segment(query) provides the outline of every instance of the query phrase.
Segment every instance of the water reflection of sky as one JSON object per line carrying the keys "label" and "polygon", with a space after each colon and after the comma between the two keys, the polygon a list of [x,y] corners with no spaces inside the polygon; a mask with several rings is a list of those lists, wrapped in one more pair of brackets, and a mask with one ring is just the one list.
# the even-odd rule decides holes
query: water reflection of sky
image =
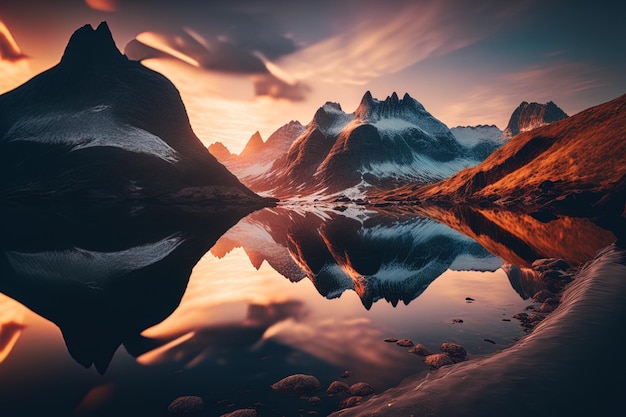
{"label": "water reflection of sky", "polygon": [[[293,284],[264,263],[258,271],[252,267],[243,249],[236,249],[220,260],[209,254],[205,255],[195,267],[179,308],[163,322],[143,332],[144,336],[174,340],[167,348],[140,356],[138,362],[150,364],[184,358],[184,367],[192,367],[203,361],[219,360],[213,346],[207,345],[205,350],[200,350],[195,339],[205,337],[213,331],[221,337],[236,337],[236,330],[252,332],[256,327],[259,340],[247,339],[251,353],[270,341],[304,352],[339,369],[350,369],[383,387],[395,380],[409,368],[420,366],[419,360],[398,347],[382,342],[385,337],[409,338],[425,344],[435,351],[443,340],[471,344],[471,350],[476,353],[495,350],[494,346],[484,342],[484,338],[495,340],[500,348],[510,344],[522,333],[516,322],[503,322],[502,318],[509,318],[528,304],[512,289],[504,272],[500,269],[494,272],[470,272],[448,271],[435,281],[419,298],[408,305],[400,305],[395,308],[384,302],[375,303],[371,310],[364,309],[356,293],[349,291],[337,299],[329,300],[319,295],[308,279]],[[264,322],[250,317],[250,305],[260,305],[271,311],[290,303],[290,307],[274,315],[266,314]],[[452,318],[463,318],[463,324],[452,324]],[[225,326],[231,326],[232,334],[220,331]],[[464,299],[469,295],[476,300],[471,304]],[[229,340],[219,340],[224,345]]]}

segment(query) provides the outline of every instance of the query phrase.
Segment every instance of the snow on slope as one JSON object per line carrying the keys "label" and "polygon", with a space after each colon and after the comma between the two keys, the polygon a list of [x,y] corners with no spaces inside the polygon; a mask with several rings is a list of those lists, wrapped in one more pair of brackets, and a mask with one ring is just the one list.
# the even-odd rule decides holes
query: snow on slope
{"label": "snow on slope", "polygon": [[72,151],[95,147],[115,147],[130,152],[148,154],[172,163],[180,161],[178,153],[159,137],[139,128],[117,122],[110,113],[110,106],[106,105],[92,107],[86,110],[73,113],[54,113],[25,117],[17,121],[6,134],[5,138],[6,142],[29,141],[50,144],[62,144],[70,146]]}

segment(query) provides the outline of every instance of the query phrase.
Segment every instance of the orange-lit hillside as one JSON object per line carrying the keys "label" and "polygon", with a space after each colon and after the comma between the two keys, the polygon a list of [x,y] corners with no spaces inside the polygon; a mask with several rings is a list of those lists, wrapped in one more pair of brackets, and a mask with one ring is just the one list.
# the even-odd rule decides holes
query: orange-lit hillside
{"label": "orange-lit hillside", "polygon": [[624,187],[626,176],[626,94],[613,100],[586,110],[568,118],[518,135],[478,166],[464,170],[444,181],[423,187],[409,186],[388,193],[385,197],[390,200],[400,200],[412,197],[435,200],[472,201],[494,202],[528,211],[551,205],[555,206],[576,205],[589,207],[610,202],[613,207],[623,209]]}

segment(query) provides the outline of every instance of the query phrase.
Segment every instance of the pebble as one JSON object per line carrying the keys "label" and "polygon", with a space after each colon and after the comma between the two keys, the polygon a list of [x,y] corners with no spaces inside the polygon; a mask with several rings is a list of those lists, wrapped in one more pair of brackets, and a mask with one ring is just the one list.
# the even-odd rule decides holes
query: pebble
{"label": "pebble", "polygon": [[347,392],[351,389],[350,388],[346,383],[338,381],[333,381],[329,386],[326,391],[326,394],[330,396],[343,392]]}
{"label": "pebble", "polygon": [[418,343],[410,349],[407,351],[410,353],[422,356],[427,356],[431,354],[430,352],[424,344]]}
{"label": "pebble", "polygon": [[414,345],[414,344],[411,340],[407,339],[401,339],[396,342],[396,343],[398,346],[405,347],[410,347]]}
{"label": "pebble", "polygon": [[367,396],[375,393],[375,391],[373,387],[369,384],[364,382],[361,382],[354,384],[349,388],[350,394],[351,394],[355,396]]}

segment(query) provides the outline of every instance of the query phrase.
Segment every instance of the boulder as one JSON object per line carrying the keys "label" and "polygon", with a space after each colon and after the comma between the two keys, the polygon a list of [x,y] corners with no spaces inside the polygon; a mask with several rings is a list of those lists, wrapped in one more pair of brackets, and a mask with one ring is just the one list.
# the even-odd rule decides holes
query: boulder
{"label": "boulder", "polygon": [[354,384],[349,388],[350,394],[357,396],[367,396],[375,393],[375,391],[373,387],[369,384],[364,382],[360,382],[355,384]]}
{"label": "boulder", "polygon": [[318,379],[314,376],[302,374],[295,374],[282,379],[271,386],[273,390],[283,394],[296,395],[304,395],[315,394],[323,389]]}
{"label": "boulder", "polygon": [[350,387],[346,383],[338,381],[333,381],[329,386],[326,391],[327,395],[331,396],[342,392],[346,392],[350,390]]}
{"label": "boulder", "polygon": [[425,357],[424,362],[433,368],[439,368],[446,365],[450,365],[454,364],[454,362],[447,353],[439,353],[433,354]]}
{"label": "boulder", "polygon": [[460,345],[455,343],[447,342],[443,342],[440,349],[443,353],[447,353],[454,362],[457,362],[465,360],[467,353],[465,349]]}
{"label": "boulder", "polygon": [[426,346],[420,343],[418,343],[410,349],[409,350],[408,352],[414,354],[422,356],[426,356],[431,355],[430,351],[428,350]]}
{"label": "boulder", "polygon": [[168,414],[171,416],[195,416],[200,414],[204,409],[204,402],[202,398],[197,396],[182,396],[177,398],[169,404],[168,409]]}

